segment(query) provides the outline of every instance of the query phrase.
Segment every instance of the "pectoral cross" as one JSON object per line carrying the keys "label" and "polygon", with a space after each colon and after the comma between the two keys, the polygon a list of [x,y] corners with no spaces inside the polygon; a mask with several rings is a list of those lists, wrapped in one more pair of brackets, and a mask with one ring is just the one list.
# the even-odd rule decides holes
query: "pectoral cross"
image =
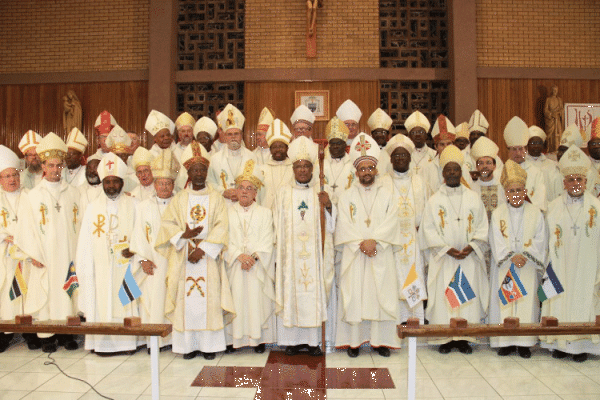
{"label": "pectoral cross", "polygon": [[514,248],[517,249],[521,246],[518,245],[522,242],[521,241],[519,238],[516,237],[515,236],[512,240]]}
{"label": "pectoral cross", "polygon": [[57,202],[55,206],[55,207],[58,213],[59,212],[60,212],[61,207],[58,202]]}
{"label": "pectoral cross", "polygon": [[369,227],[371,222],[370,217],[368,217],[365,221],[365,222],[367,226],[368,227]]}
{"label": "pectoral cross", "polygon": [[337,187],[338,187],[337,183],[335,183],[330,187],[334,190],[333,191],[334,193]]}
{"label": "pectoral cross", "polygon": [[6,210],[3,209],[1,213],[0,214],[2,216],[3,220],[3,226],[6,227],[7,227],[7,220],[6,218],[8,214]]}
{"label": "pectoral cross", "polygon": [[581,228],[575,225],[577,224],[574,224],[571,228],[573,231],[575,237],[577,234],[577,230]]}

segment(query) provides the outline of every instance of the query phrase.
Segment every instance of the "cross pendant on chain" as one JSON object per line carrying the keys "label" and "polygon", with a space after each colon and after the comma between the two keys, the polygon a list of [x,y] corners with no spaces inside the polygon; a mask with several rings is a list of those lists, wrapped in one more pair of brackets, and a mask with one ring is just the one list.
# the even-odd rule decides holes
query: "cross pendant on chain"
{"label": "cross pendant on chain", "polygon": [[366,219],[365,222],[367,226],[368,227],[369,227],[371,222],[370,217]]}
{"label": "cross pendant on chain", "polygon": [[59,213],[61,208],[61,207],[57,201],[55,208],[56,208]]}
{"label": "cross pendant on chain", "polygon": [[459,216],[457,216],[456,221],[460,222],[461,220]]}
{"label": "cross pendant on chain", "polygon": [[580,227],[575,225],[575,223],[571,228],[573,231],[575,237],[577,234],[577,230],[581,228]]}

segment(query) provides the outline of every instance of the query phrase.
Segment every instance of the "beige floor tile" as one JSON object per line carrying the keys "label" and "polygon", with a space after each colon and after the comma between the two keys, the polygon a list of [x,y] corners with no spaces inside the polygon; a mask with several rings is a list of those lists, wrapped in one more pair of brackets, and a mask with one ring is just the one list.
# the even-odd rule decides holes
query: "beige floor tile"
{"label": "beige floor tile", "polygon": [[21,399],[29,393],[31,392],[29,391],[21,391],[3,390],[5,391],[0,391],[0,400],[14,400]]}
{"label": "beige floor tile", "polygon": [[199,397],[206,397],[229,398],[254,398],[257,388],[229,388],[207,387],[203,387],[200,392]]}
{"label": "beige floor tile", "polygon": [[458,378],[454,379],[433,379],[434,383],[444,398],[467,398],[470,396],[477,396],[482,397],[495,396],[498,394],[491,385],[482,378]]}
{"label": "beige floor tile", "polygon": [[[415,391],[418,399],[424,398],[431,399],[442,399],[442,395],[434,383],[430,378],[417,378]],[[400,381],[394,380],[396,388],[394,389],[383,389],[383,392],[386,399],[406,399],[408,394],[407,378]]]}
{"label": "beige floor tile", "polygon": [[[59,374],[39,387],[36,391],[55,392],[68,392],[85,393],[91,389],[89,385],[79,380],[70,378],[62,374]],[[73,373],[69,376],[83,380],[93,386],[95,385],[103,379],[105,375],[96,375],[84,373]]]}
{"label": "beige floor tile", "polygon": [[502,398],[505,400],[561,400],[561,397],[557,395],[532,395],[530,396],[503,396]]}
{"label": "beige floor tile", "polygon": [[520,363],[524,368],[532,374],[537,377],[543,376],[562,375],[581,375],[581,372],[574,368],[572,364],[575,363],[556,362],[556,360],[549,360],[545,361],[539,361],[523,363]]}
{"label": "beige floor tile", "polygon": [[597,394],[600,399],[600,384],[595,382],[587,376],[541,376],[537,378],[556,393],[560,395],[565,394]]}
{"label": "beige floor tile", "polygon": [[[178,376],[171,376],[167,377],[161,376],[160,381],[160,389],[161,399],[163,395],[167,396],[171,396],[194,397],[198,396],[202,388],[200,387],[192,387],[191,384],[193,382],[193,378],[187,381]],[[143,395],[152,395],[152,389],[150,385],[143,393]]]}
{"label": "beige floor tile", "polygon": [[[195,396],[187,397],[189,396],[182,396],[176,395],[172,396],[164,395],[161,394],[160,399],[163,400],[193,400],[198,398]],[[150,395],[143,395],[139,397],[138,396],[137,400],[152,400],[152,396]]]}
{"label": "beige floor tile", "polygon": [[515,361],[507,360],[499,362],[489,362],[489,363],[482,359],[478,359],[476,360],[469,360],[472,366],[485,378],[490,377],[522,376],[531,376],[531,374],[521,365]]}
{"label": "beige floor tile", "polygon": [[76,372],[80,373],[101,374],[108,374],[112,372],[120,365],[125,361],[109,358],[103,358],[99,357],[95,358],[87,358],[87,357],[79,360],[75,360],[75,362],[66,368],[63,368],[67,374]]}
{"label": "beige floor tile", "polygon": [[[59,372],[56,366],[51,364],[45,365],[46,362],[53,362],[49,359],[44,357],[40,357],[33,360],[28,363],[23,365],[16,370],[16,372]],[[62,369],[64,370],[74,363],[78,361],[77,359],[72,359],[64,358],[62,359],[55,359],[56,364]]]}
{"label": "beige floor tile", "polygon": [[582,394],[575,394],[571,395],[561,395],[562,400],[598,400],[599,396],[596,394],[586,394],[588,395]]}
{"label": "beige floor tile", "polygon": [[[137,394],[113,393],[112,393],[107,396],[112,398],[116,400],[137,400],[140,396]],[[79,400],[103,400],[100,396],[92,390],[90,391],[80,397],[79,396]],[[106,394],[100,391],[103,395],[107,395]]]}
{"label": "beige floor tile", "polygon": [[8,356],[1,355],[0,360],[0,371],[4,371],[9,372],[15,371],[21,367],[32,361],[37,358],[26,357]]}
{"label": "beige floor tile", "polygon": [[333,398],[334,399],[355,399],[359,398],[366,399],[385,399],[382,389],[329,389],[326,391],[327,399]]}
{"label": "beige floor tile", "polygon": [[458,352],[453,350],[450,354],[440,354],[437,349],[437,347],[432,347],[430,348],[419,349],[417,352],[417,357],[423,364],[432,363],[460,363],[467,364],[468,362],[465,356]]}
{"label": "beige floor tile", "polygon": [[115,393],[134,394],[141,395],[147,387],[151,384],[151,379],[150,375],[143,375],[128,376],[111,373],[104,378],[95,386],[98,391],[102,393],[117,394]]}
{"label": "beige floor tile", "polygon": [[217,365],[220,366],[229,366],[252,367],[261,367],[265,366],[269,353],[270,352],[266,351],[262,354],[255,353],[253,349],[249,348],[245,348],[235,352],[231,354],[224,354],[220,359]]}
{"label": "beige floor tile", "polygon": [[434,380],[438,378],[444,379],[445,378],[473,378],[471,377],[481,378],[481,375],[472,365],[459,363],[460,364],[448,363],[443,364],[441,363],[428,363],[424,365],[424,366],[430,377]]}
{"label": "beige floor tile", "polygon": [[52,392],[36,391],[29,394],[24,397],[23,396],[23,400],[76,400],[81,397],[81,393],[57,392]]}
{"label": "beige floor tile", "polygon": [[200,372],[204,366],[202,363],[198,363],[195,359],[191,360],[175,359],[161,371],[161,377],[177,376],[187,378],[195,378]]}
{"label": "beige floor tile", "polygon": [[527,395],[537,395],[554,394],[554,392],[539,380],[529,375],[521,377],[517,376],[493,377],[486,378],[489,384],[502,396]]}
{"label": "beige floor tile", "polygon": [[25,388],[33,390],[40,386],[57,375],[58,371],[57,372],[45,373],[12,372],[0,378],[0,391],[7,390],[19,390]]}

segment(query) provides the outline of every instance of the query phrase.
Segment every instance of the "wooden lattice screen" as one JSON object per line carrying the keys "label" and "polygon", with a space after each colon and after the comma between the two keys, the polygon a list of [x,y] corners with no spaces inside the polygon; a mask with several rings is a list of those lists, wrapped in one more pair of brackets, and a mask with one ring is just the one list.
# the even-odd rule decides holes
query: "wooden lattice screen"
{"label": "wooden lattice screen", "polygon": [[186,111],[190,113],[196,120],[203,116],[206,116],[214,119],[218,110],[224,108],[229,102],[244,112],[244,82],[216,82],[214,83],[185,83],[177,85],[177,109],[178,113]]}

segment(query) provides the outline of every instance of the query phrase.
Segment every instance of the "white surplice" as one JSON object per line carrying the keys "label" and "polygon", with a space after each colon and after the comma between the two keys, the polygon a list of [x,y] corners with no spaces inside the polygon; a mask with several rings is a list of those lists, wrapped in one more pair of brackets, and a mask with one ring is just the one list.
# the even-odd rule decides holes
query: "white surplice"
{"label": "white surplice", "polygon": [[86,165],[81,165],[74,169],[63,168],[62,176],[65,181],[69,184],[75,187],[79,187],[87,183],[85,173]]}
{"label": "white surplice", "polygon": [[[211,184],[212,188],[216,190],[221,194],[227,189],[231,189],[235,188],[235,178],[242,173],[245,163],[249,160],[257,161],[254,153],[243,146],[239,149],[235,151],[231,150],[224,146],[221,150],[211,156],[206,182]],[[230,205],[231,203],[228,199]]]}
{"label": "white surplice", "polygon": [[[520,165],[527,173],[526,187],[528,196],[532,204],[536,206],[541,210],[545,212],[547,209],[548,204],[546,191],[546,187],[544,181],[544,176],[541,170],[528,160],[523,161]],[[502,173],[502,169],[496,168],[495,172],[496,176],[500,177]]]}
{"label": "white surplice", "polygon": [[355,169],[348,154],[344,153],[343,157],[335,159],[327,152],[324,158],[323,167],[325,179],[325,184],[324,189],[329,195],[332,202],[336,204],[341,193],[350,188],[355,180]]}
{"label": "white surplice", "polygon": [[526,160],[539,169],[542,173],[546,190],[546,196],[548,204],[561,194],[564,190],[563,181],[563,177],[559,170],[557,162],[548,158],[545,154],[542,154],[538,157],[533,157],[529,155],[526,156]]}
{"label": "white surplice", "polygon": [[[515,208],[507,203],[501,205],[493,212],[490,224],[489,242],[492,253],[490,276],[490,300],[489,323],[494,324],[500,324],[508,317],[518,317],[521,323],[538,323],[540,311],[537,293],[539,282],[546,265],[548,238],[544,217],[541,211],[529,202],[525,202],[521,207]],[[517,254],[523,255],[527,261],[523,267],[519,268],[515,266],[515,270],[528,295],[505,305],[501,303],[498,292],[504,279],[507,274],[512,263],[511,258]],[[514,336],[510,337],[490,337],[490,347],[500,347],[513,346],[532,347],[537,341],[537,337],[531,336]]]}
{"label": "white surplice", "polygon": [[282,161],[276,161],[271,158],[264,164],[260,166],[261,176],[264,186],[259,191],[257,195],[257,200],[260,205],[272,210],[274,205],[277,192],[284,186],[292,185],[294,178],[292,163],[289,157]]}
{"label": "white surplice", "polygon": [[[429,266],[427,287],[428,297],[426,316],[431,324],[449,324],[451,318],[456,317],[464,318],[471,323],[481,323],[487,313],[489,301],[489,285],[484,257],[484,253],[488,248],[488,222],[484,206],[477,193],[461,185],[453,189],[444,184],[427,202],[419,230],[419,241]],[[445,292],[459,265],[477,297],[452,310],[445,296]],[[469,245],[474,249],[465,259],[457,260],[446,253],[452,248],[462,250]],[[463,340],[476,341],[472,338],[455,337],[430,340],[430,344],[442,344],[452,340]]]}

